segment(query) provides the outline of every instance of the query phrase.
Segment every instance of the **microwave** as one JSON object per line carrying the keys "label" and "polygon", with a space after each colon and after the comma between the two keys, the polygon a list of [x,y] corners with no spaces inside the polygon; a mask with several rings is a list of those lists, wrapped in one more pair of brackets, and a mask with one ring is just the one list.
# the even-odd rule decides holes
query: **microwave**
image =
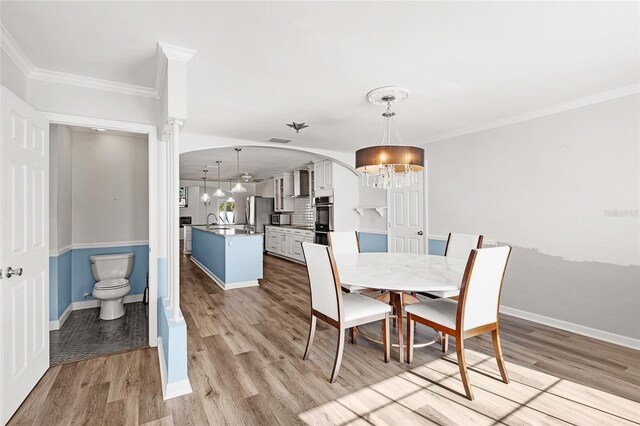
{"label": "microwave", "polygon": [[271,217],[271,224],[274,225],[290,225],[291,223],[291,216],[288,214],[272,214]]}

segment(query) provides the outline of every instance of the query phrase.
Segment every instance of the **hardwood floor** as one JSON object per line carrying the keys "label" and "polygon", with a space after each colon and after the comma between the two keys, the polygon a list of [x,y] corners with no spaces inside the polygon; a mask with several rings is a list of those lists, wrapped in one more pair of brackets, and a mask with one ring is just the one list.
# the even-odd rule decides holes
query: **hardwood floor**
{"label": "hardwood floor", "polygon": [[[542,424],[640,424],[640,352],[507,316],[501,318],[502,344],[512,384],[503,384],[493,355],[490,335],[465,340],[471,380],[477,398],[472,402],[465,399],[454,352],[455,340],[450,342],[448,355],[443,356],[439,345],[416,350],[412,365],[397,363],[397,349],[393,349],[391,363],[384,364],[382,348],[360,337],[355,347],[347,337],[341,372],[335,385],[328,382],[336,346],[337,330],[319,322],[309,361],[302,361],[308,331],[309,293],[305,267],[267,255],[261,287],[223,291],[186,257],[181,258],[182,308],[188,327],[189,375],[194,393],[163,402],[156,347],[147,349],[51,367],[9,424],[155,424],[159,425],[244,424]],[[428,330],[418,327],[415,340],[426,339]],[[380,333],[376,322],[368,331]]]}

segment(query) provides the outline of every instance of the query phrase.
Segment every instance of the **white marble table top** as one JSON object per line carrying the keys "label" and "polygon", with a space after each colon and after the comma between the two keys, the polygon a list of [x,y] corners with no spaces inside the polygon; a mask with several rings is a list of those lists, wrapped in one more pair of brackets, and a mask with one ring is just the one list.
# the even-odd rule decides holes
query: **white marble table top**
{"label": "white marble table top", "polygon": [[398,253],[361,253],[357,254],[336,254],[335,258],[341,283],[369,288],[393,291],[417,292],[434,291],[451,291],[459,290],[466,263],[466,261],[441,256]]}

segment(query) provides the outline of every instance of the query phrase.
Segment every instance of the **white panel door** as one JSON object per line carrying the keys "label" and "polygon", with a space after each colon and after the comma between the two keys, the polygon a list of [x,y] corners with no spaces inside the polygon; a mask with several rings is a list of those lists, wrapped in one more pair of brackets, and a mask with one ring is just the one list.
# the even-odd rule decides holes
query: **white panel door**
{"label": "white panel door", "polygon": [[425,254],[425,242],[426,238],[424,234],[425,208],[424,180],[422,171],[417,183],[403,188],[394,188],[389,190],[388,209],[389,228],[388,232],[389,252],[395,252],[421,254]]}
{"label": "white panel door", "polygon": [[[49,367],[49,335],[48,324],[49,272],[48,263],[49,237],[48,200],[49,182],[49,122],[43,115],[33,109],[2,85],[1,92],[0,188],[0,267],[2,271],[0,282],[0,420],[2,424],[6,423]],[[15,270],[21,268],[23,273],[15,273],[10,276],[9,267]]]}

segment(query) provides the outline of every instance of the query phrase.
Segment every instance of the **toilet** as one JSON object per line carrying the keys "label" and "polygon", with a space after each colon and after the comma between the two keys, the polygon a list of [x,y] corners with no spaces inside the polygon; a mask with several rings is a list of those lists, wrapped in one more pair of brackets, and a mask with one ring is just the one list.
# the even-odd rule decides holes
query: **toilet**
{"label": "toilet", "polygon": [[101,301],[100,319],[105,320],[113,320],[122,317],[125,312],[123,300],[126,295],[131,291],[131,285],[127,279],[131,274],[133,266],[134,253],[122,253],[120,254],[96,255],[90,257],[91,269],[96,282],[92,293],[95,298]]}

